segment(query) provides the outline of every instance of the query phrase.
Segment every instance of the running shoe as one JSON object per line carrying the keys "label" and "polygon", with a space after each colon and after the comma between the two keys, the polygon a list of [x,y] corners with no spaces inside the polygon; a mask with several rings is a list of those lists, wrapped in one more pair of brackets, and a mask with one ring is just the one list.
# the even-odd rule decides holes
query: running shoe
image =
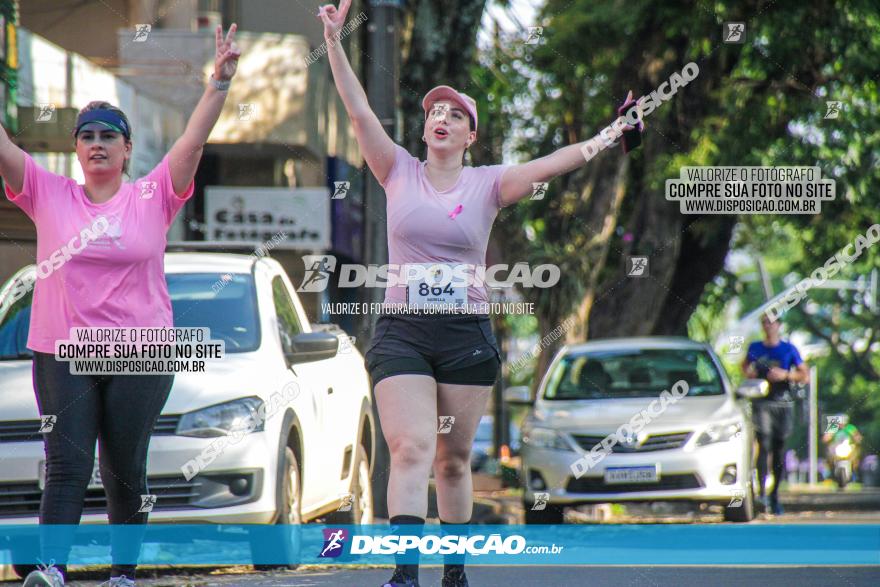
{"label": "running shoe", "polygon": [[382,585],[381,587],[420,587],[418,581],[408,575],[401,569],[396,569],[390,580]]}
{"label": "running shoe", "polygon": [[49,565],[40,564],[38,569],[29,573],[25,579],[22,587],[62,587],[65,585],[63,576],[60,570],[54,565],[54,561],[50,561]]}
{"label": "running shoe", "polygon": [[469,585],[466,574],[463,568],[452,568],[445,573],[442,579],[441,587],[469,587]]}
{"label": "running shoe", "polygon": [[773,495],[769,499],[769,511],[774,515],[783,515],[784,510],[779,501],[778,496]]}

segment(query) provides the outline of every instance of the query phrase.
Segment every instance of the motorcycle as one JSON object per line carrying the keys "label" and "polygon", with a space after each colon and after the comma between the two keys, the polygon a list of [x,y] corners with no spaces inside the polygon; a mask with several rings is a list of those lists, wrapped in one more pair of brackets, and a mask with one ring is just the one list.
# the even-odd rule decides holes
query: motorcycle
{"label": "motorcycle", "polygon": [[855,441],[849,435],[843,434],[837,434],[832,438],[828,444],[828,458],[833,477],[840,489],[842,489],[853,480],[853,473],[857,459],[858,447]]}

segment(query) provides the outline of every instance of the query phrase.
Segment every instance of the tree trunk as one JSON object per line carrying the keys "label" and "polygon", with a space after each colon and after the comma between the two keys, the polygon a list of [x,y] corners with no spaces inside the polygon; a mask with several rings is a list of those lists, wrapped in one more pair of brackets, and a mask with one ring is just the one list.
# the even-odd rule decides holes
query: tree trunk
{"label": "tree trunk", "polygon": [[414,156],[422,156],[425,144],[421,141],[425,116],[420,101],[428,91],[437,85],[449,85],[470,95],[475,92],[470,86],[470,69],[476,54],[476,40],[486,0],[450,0],[440,3],[433,0],[414,0],[409,3],[404,30],[403,65],[401,69],[401,104],[404,117],[402,145]]}

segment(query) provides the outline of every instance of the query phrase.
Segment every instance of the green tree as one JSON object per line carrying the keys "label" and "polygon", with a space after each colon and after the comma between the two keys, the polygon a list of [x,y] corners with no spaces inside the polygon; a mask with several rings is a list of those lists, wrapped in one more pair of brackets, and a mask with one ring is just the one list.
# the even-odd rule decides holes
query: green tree
{"label": "green tree", "polygon": [[[833,249],[857,228],[868,228],[867,218],[877,207],[877,62],[880,55],[880,24],[874,2],[860,1],[841,6],[825,1],[663,3],[647,1],[614,2],[547,0],[538,18],[543,30],[541,43],[528,46],[519,38],[501,38],[499,46],[484,55],[503,79],[521,77],[500,94],[502,111],[515,118],[523,101],[521,87],[529,87],[529,113],[519,124],[533,132],[514,146],[525,159],[541,156],[561,146],[589,138],[610,122],[628,89],[644,96],[690,61],[697,62],[701,74],[648,117],[641,150],[625,158],[618,149],[607,150],[583,168],[552,183],[546,200],[526,202],[506,212],[498,233],[506,251],[514,251],[532,263],[555,262],[563,269],[563,283],[555,288],[522,292],[540,308],[539,323],[542,336],[572,314],[580,324],[568,336],[573,339],[644,334],[683,334],[707,287],[719,275],[732,244],[737,217],[684,215],[664,197],[664,182],[686,165],[815,165],[837,181],[838,200],[824,205],[820,216],[747,218],[748,227],[765,224],[793,225],[813,250]],[[650,277],[636,280],[623,275],[628,255],[647,255]],[[723,22],[746,22],[745,44],[722,43]],[[827,99],[844,101],[844,120],[825,120]],[[547,348],[537,367],[542,370],[554,348]]]}

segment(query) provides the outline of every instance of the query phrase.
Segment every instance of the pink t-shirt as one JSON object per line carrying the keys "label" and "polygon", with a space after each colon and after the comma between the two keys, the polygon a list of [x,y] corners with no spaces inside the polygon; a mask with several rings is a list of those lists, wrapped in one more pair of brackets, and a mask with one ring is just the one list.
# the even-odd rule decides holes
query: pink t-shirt
{"label": "pink t-shirt", "polygon": [[[498,165],[463,168],[457,181],[450,189],[437,191],[427,178],[424,161],[420,161],[399,145],[395,145],[395,160],[392,168],[382,185],[386,191],[389,264],[400,267],[413,263],[444,263],[452,265],[484,266],[490,231],[501,205],[500,198],[500,178],[508,165]],[[472,311],[486,313],[488,309],[479,307],[489,302],[486,285],[467,287],[467,301]],[[406,284],[386,288],[385,304],[405,304],[407,300]]]}
{"label": "pink t-shirt", "polygon": [[[174,195],[167,156],[145,177],[130,183],[124,182],[115,196],[102,204],[91,203],[81,186],[72,179],[46,171],[25,154],[25,171],[22,191],[17,195],[6,185],[7,198],[22,209],[35,223],[37,231],[37,278],[34,288],[28,347],[38,352],[54,353],[56,339],[68,339],[72,327],[169,327],[173,325],[171,305],[164,274],[164,252],[168,228],[186,200],[193,195],[194,183],[190,184],[181,196]],[[89,231],[97,237],[92,241]]]}

